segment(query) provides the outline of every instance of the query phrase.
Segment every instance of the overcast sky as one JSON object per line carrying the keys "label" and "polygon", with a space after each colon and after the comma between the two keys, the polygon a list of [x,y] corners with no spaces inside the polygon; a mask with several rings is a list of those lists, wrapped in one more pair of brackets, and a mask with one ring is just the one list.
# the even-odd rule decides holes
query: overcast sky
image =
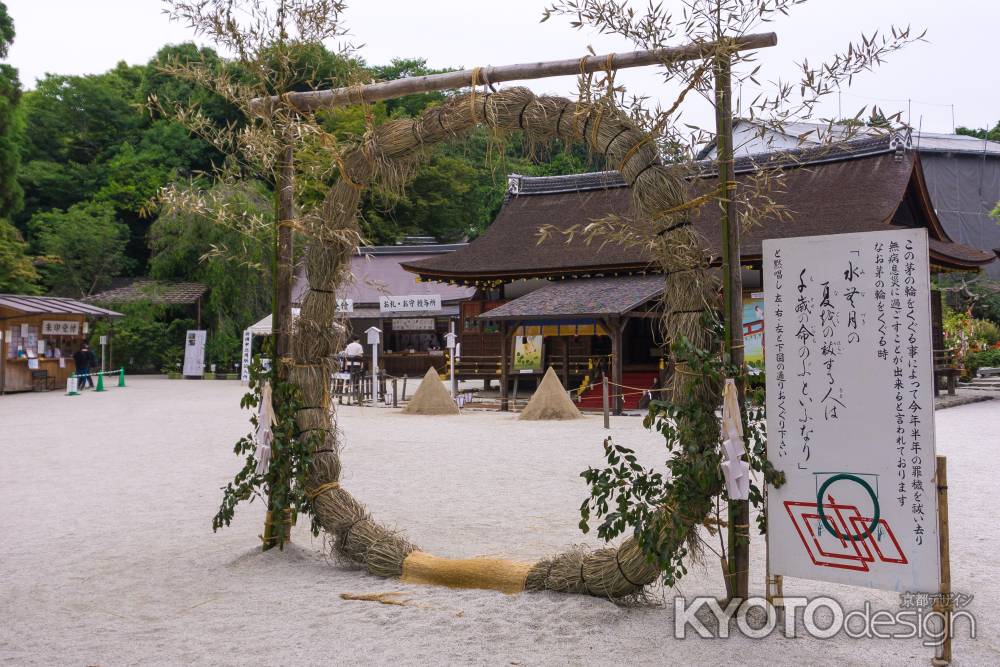
{"label": "overcast sky", "polygon": [[[975,127],[992,126],[1000,119],[1000,87],[997,83],[997,27],[1000,23],[1000,2],[987,0],[814,0],[764,29],[778,32],[779,46],[760,53],[764,80],[795,76],[794,62],[820,63],[864,31],[909,23],[917,31],[928,28],[928,42],[915,44],[897,54],[875,72],[859,76],[841,98],[842,114],[851,116],[863,105],[877,104],[889,112],[910,110],[912,124],[931,131],[951,132],[953,107],[955,124]],[[600,53],[633,49],[621,39],[572,30],[564,18],[539,23],[544,3],[536,0],[357,0],[345,15],[356,42],[365,43],[360,53],[370,63],[384,63],[395,57],[423,56],[435,68],[495,65],[581,56],[590,44]],[[5,0],[17,33],[9,58],[27,89],[46,73],[76,74],[95,73],[110,69],[119,61],[144,64],[162,44],[191,40],[191,33],[183,26],[168,22],[159,0]],[[651,69],[625,71],[617,78],[632,92],[657,98],[668,104],[674,97]],[[529,83],[535,91],[572,95],[575,89],[573,77]],[[707,105],[694,103],[686,110],[685,120],[699,125],[711,122]],[[835,117],[838,101],[834,95],[822,111]],[[677,0],[663,0],[666,6],[682,6]],[[744,96],[752,98],[756,91],[743,90]]]}

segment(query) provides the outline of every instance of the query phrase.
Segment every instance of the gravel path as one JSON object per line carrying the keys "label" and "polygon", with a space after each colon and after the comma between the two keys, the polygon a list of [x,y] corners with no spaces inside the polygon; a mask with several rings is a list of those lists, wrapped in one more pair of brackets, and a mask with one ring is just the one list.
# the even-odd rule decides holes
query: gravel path
{"label": "gravel path", "polygon": [[[124,664],[614,664],[655,665],[672,664],[885,665],[926,664],[932,652],[917,640],[817,639],[774,636],[754,641],[735,632],[728,640],[673,639],[673,591],[656,591],[653,603],[626,608],[599,599],[546,593],[511,596],[485,591],[456,591],[379,579],[329,561],[321,538],[312,538],[304,524],[295,529],[294,544],[283,552],[258,550],[264,510],[259,503],[239,508],[235,525],[214,535],[209,527],[224,484],[239,466],[231,446],[249,427],[237,406],[242,389],[237,383],[130,378],[128,388],[67,398],[55,392],[0,397],[0,574],[0,661],[9,664],[119,665]],[[441,556],[497,555],[532,559],[585,540],[576,527],[585,490],[578,472],[601,461],[601,417],[569,422],[519,422],[510,415],[484,412],[452,417],[410,417],[393,410],[342,408],[339,421],[346,437],[344,484],[382,520],[400,525],[422,549]],[[956,665],[1000,664],[997,559],[1000,542],[983,500],[997,490],[995,471],[1000,438],[1000,402],[992,401],[948,409],[937,414],[938,452],[949,456],[953,578],[955,591],[974,593],[979,638],[955,641]],[[870,600],[876,608],[895,609],[896,594],[787,579],[787,595],[831,595],[853,610]],[[654,463],[663,449],[634,416],[612,419],[614,437],[635,447],[647,463]],[[724,595],[717,557],[710,553],[678,587],[682,594]],[[402,591],[405,607],[341,599],[340,595]],[[763,592],[763,538],[753,541],[751,590]]]}

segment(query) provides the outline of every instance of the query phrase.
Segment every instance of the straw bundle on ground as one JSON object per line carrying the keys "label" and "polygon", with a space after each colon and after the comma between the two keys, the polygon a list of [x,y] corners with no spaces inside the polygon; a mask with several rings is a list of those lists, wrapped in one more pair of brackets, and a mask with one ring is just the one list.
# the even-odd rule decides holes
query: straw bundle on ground
{"label": "straw bundle on ground", "polygon": [[431,367],[428,370],[415,393],[402,411],[406,414],[431,415],[447,415],[460,414],[459,408],[441,381],[435,368]]}
{"label": "straw bundle on ground", "polygon": [[431,584],[447,586],[455,588],[474,588],[496,590],[506,593],[516,593],[525,590],[525,581],[534,564],[498,559],[481,558],[467,559],[451,559],[439,558],[416,550],[409,554],[403,563],[402,580],[409,583]]}
{"label": "straw bundle on ground", "polygon": [[520,420],[561,420],[576,419],[582,417],[577,407],[569,397],[551,365],[546,372],[540,384],[519,416]]}
{"label": "straw bundle on ground", "polygon": [[[290,375],[302,391],[306,407],[297,420],[302,431],[323,431],[310,474],[310,494],[316,519],[334,539],[334,551],[345,560],[365,566],[372,574],[453,585],[496,588],[503,590],[551,590],[619,599],[637,594],[660,575],[633,539],[619,547],[593,551],[573,549],[530,566],[502,561],[466,561],[457,563],[423,554],[398,533],[373,521],[359,502],[340,486],[339,450],[329,394],[324,379],[331,357],[340,349],[340,335],[329,331],[336,314],[336,297],[359,237],[357,218],[362,191],[376,180],[385,188],[401,188],[431,145],[482,124],[498,132],[522,130],[530,145],[558,138],[570,144],[582,140],[623,176],[631,189],[636,219],[646,224],[648,241],[655,249],[666,284],[663,331],[666,344],[682,334],[701,348],[710,339],[699,323],[701,312],[716,305],[718,281],[707,270],[704,242],[685,220],[691,205],[682,167],[661,164],[655,141],[633,124],[627,116],[608,102],[584,103],[557,97],[537,97],[527,88],[515,87],[492,93],[475,92],[455,97],[413,119],[394,119],[372,130],[361,145],[339,161],[339,179],[326,196],[320,217],[304,222],[313,240],[304,260],[310,286],[293,337],[291,357],[282,361],[300,370]],[[406,411],[412,413],[454,414],[459,411],[432,368]],[[680,517],[662,508],[660,518],[680,528],[681,541],[689,540],[704,516]],[[690,401],[717,400],[719,388],[702,383],[681,397]],[[671,389],[679,390],[683,374],[679,372]]]}

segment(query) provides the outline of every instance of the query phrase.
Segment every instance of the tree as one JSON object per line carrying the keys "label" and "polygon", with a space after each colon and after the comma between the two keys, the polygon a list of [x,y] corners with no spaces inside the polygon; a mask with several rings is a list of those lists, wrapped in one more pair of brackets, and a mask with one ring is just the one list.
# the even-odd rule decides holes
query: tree
{"label": "tree", "polygon": [[0,292],[23,294],[39,294],[41,290],[38,284],[40,277],[34,266],[32,259],[27,255],[27,245],[16,228],[8,220],[0,219]]}
{"label": "tree", "polygon": [[131,232],[127,251],[132,269],[144,272],[149,253],[145,237],[155,212],[150,205],[158,190],[171,182],[211,168],[222,157],[209,143],[188,133],[183,126],[146,108],[147,98],[183,100],[199,107],[204,113],[223,124],[236,120],[235,110],[220,98],[161,74],[159,62],[199,60],[217,64],[222,62],[211,49],[201,49],[189,44],[163,48],[147,65],[131,66],[122,63],[104,74],[81,76],[49,75],[40,82],[37,89],[25,95],[23,114],[27,130],[22,145],[25,163],[19,178],[26,193],[26,208],[16,221],[24,228],[35,213],[57,209],[65,210],[78,203],[90,201],[111,203],[118,220],[126,224]]}
{"label": "tree", "polygon": [[110,280],[128,267],[129,261],[125,254],[128,237],[128,228],[116,220],[111,205],[89,202],[73,205],[68,210],[39,213],[32,217],[29,226],[46,258],[43,270],[45,282],[54,293],[77,297],[89,296],[109,284]]}
{"label": "tree", "polygon": [[[40,293],[38,272],[27,252],[27,245],[19,232],[7,219],[23,207],[23,193],[17,181],[19,158],[20,121],[17,111],[21,93],[17,70],[6,64],[0,64],[0,291],[27,294]],[[6,58],[15,35],[13,22],[4,3],[0,1],[0,58]]]}
{"label": "tree", "polygon": [[[250,181],[233,183],[216,183],[202,193],[195,183],[178,190],[175,196],[168,202],[150,228],[149,241],[152,252],[149,274],[160,280],[197,281],[209,287],[204,307],[204,319],[214,331],[213,337],[220,335],[237,339],[247,324],[255,321],[270,311],[272,246],[269,240],[269,228],[273,221],[271,194],[263,183]],[[236,217],[255,221],[238,230],[225,221]],[[184,203],[196,199],[204,206],[190,207]]]}
{"label": "tree", "polygon": [[975,137],[981,139],[986,139],[990,141],[1000,142],[1000,121],[991,129],[981,128],[978,129],[961,126],[956,129],[956,134]]}
{"label": "tree", "polygon": [[[18,147],[20,131],[20,120],[17,114],[17,109],[21,96],[21,88],[16,69],[5,63],[0,65],[0,217],[6,218],[18,212],[23,204],[23,193],[17,181],[17,173],[20,160]],[[0,58],[6,58],[15,35],[13,22],[4,3],[0,2]]]}

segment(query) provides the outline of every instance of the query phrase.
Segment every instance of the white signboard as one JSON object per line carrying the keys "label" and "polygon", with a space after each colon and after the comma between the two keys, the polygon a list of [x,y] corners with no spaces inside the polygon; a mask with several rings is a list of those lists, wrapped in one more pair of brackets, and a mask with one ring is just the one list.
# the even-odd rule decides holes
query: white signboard
{"label": "white signboard", "polygon": [[353,299],[342,299],[338,298],[336,302],[336,311],[343,313],[350,313],[354,312],[354,304]]}
{"label": "white signboard", "polygon": [[80,321],[43,320],[42,325],[42,334],[47,336],[52,335],[78,335],[80,332]]}
{"label": "white signboard", "polygon": [[185,353],[183,367],[183,376],[203,376],[204,370],[204,356],[206,337],[206,331],[202,330],[188,330],[186,336]]}
{"label": "white signboard", "polygon": [[391,321],[393,331],[435,331],[435,320],[432,318],[394,318]]}
{"label": "white signboard", "polygon": [[380,311],[384,313],[390,312],[438,311],[442,308],[440,295],[408,295],[404,296],[380,296]]}
{"label": "white signboard", "polygon": [[243,334],[243,339],[241,359],[241,381],[246,384],[249,380],[250,368],[252,361],[252,334],[248,328]]}
{"label": "white signboard", "polygon": [[768,556],[771,573],[903,592],[939,591],[939,554],[935,476],[934,413],[928,247],[925,229],[915,229],[763,241],[763,270],[767,316],[765,321],[768,457],[787,476],[784,486],[768,489]]}

